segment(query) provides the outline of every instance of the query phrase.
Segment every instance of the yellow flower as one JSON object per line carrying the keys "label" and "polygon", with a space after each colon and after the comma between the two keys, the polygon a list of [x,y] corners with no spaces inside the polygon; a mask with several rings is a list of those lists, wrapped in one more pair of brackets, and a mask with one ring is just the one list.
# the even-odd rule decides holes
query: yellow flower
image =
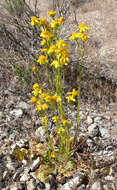
{"label": "yellow flower", "polygon": [[66,44],[64,40],[59,40],[56,44],[57,47],[59,48],[64,47],[68,47],[68,46],[67,42]]}
{"label": "yellow flower", "polygon": [[42,91],[40,87],[39,87],[38,83],[35,83],[32,88],[34,90],[32,92],[34,96],[39,96],[37,95],[42,93]]}
{"label": "yellow flower", "polygon": [[56,20],[52,20],[51,25],[51,26],[53,29],[57,29],[59,27],[59,23],[57,18]]}
{"label": "yellow flower", "polygon": [[78,95],[78,90],[73,89],[72,92],[67,92],[67,94],[70,94],[74,97]]}
{"label": "yellow flower", "polygon": [[33,90],[32,93],[34,96],[37,96],[42,93],[42,90],[39,88],[37,88]]}
{"label": "yellow flower", "polygon": [[35,83],[32,88],[33,89],[39,88],[39,87],[38,83]]}
{"label": "yellow flower", "polygon": [[51,25],[52,28],[54,29],[58,29],[63,23],[64,18],[62,17],[61,17],[58,19],[52,20]]}
{"label": "yellow flower", "polygon": [[53,122],[56,123],[59,119],[59,117],[57,116],[53,116],[55,117],[52,117]]}
{"label": "yellow flower", "polygon": [[48,109],[48,105],[46,104],[42,104],[42,110],[47,110]]}
{"label": "yellow flower", "polygon": [[32,66],[32,69],[35,73],[36,69],[37,71],[36,66]]}
{"label": "yellow flower", "polygon": [[84,23],[80,23],[80,26],[79,24],[78,28],[81,33],[88,32],[90,28],[86,25]]}
{"label": "yellow flower", "polygon": [[42,123],[44,126],[47,125],[47,117],[46,116],[42,118]]}
{"label": "yellow flower", "polygon": [[48,51],[48,55],[49,54],[55,53],[56,48],[57,49],[56,45],[52,45],[52,47],[51,45]]}
{"label": "yellow flower", "polygon": [[63,24],[64,18],[62,17],[61,16],[58,20],[61,26]]}
{"label": "yellow flower", "polygon": [[34,16],[32,16],[31,19],[31,25],[33,26],[39,22],[39,18],[38,18]]}
{"label": "yellow flower", "polygon": [[90,38],[88,34],[84,33],[81,34],[83,35],[79,38],[84,42],[86,41]]}
{"label": "yellow flower", "polygon": [[56,15],[56,11],[51,10],[51,11],[48,12],[48,16],[52,18]]}
{"label": "yellow flower", "polygon": [[44,18],[40,18],[40,25],[42,25],[46,24],[46,19]]}
{"label": "yellow flower", "polygon": [[48,109],[48,105],[46,104],[44,104],[38,103],[36,108],[37,108],[38,111],[43,111]]}
{"label": "yellow flower", "polygon": [[50,95],[47,93],[43,93],[40,95],[40,99],[41,98],[47,102],[49,102],[50,98]]}
{"label": "yellow flower", "polygon": [[63,135],[65,133],[65,129],[62,127],[60,128],[59,128],[57,132],[59,136],[62,132]]}
{"label": "yellow flower", "polygon": [[32,103],[36,103],[37,102],[37,98],[35,97],[31,97],[30,102]]}
{"label": "yellow flower", "polygon": [[45,39],[44,38],[41,42],[41,46],[47,45],[45,44],[47,43]]}
{"label": "yellow flower", "polygon": [[56,60],[54,60],[51,64],[52,67],[53,65],[56,69],[62,66],[61,65],[57,60]]}
{"label": "yellow flower", "polygon": [[48,50],[45,48],[39,50],[42,52],[47,53]]}
{"label": "yellow flower", "polygon": [[66,98],[68,102],[68,103],[73,102],[75,102],[75,100],[73,96],[67,96]]}
{"label": "yellow flower", "polygon": [[45,31],[41,32],[40,37],[41,37],[46,40],[50,40],[54,37],[52,33],[48,31],[43,30]]}
{"label": "yellow flower", "polygon": [[51,103],[54,104],[57,102],[58,104],[61,100],[61,97],[56,95],[52,96],[49,97],[51,98],[49,98]]}
{"label": "yellow flower", "polygon": [[71,38],[70,36],[69,40],[79,40],[77,39],[81,38],[82,34],[83,33],[73,32]]}
{"label": "yellow flower", "polygon": [[47,56],[41,55],[40,55],[37,61],[39,64],[40,62],[40,65],[47,63],[48,63],[48,61]]}
{"label": "yellow flower", "polygon": [[54,159],[56,158],[56,156],[55,152],[51,152],[50,157]]}
{"label": "yellow flower", "polygon": [[67,125],[68,121],[69,120],[63,119],[62,120],[62,125],[65,126]]}

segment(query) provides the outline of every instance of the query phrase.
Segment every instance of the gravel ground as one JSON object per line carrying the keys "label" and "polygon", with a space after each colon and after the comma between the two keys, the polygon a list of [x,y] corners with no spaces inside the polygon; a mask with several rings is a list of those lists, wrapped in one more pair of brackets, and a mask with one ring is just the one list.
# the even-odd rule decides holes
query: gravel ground
{"label": "gravel ground", "polygon": [[[117,184],[116,180],[117,174],[117,129],[117,103],[111,102],[108,104],[101,103],[98,107],[94,104],[86,103],[85,97],[81,99],[80,118],[80,124],[78,140],[80,142],[82,138],[86,138],[86,140],[82,147],[78,148],[76,156],[78,161],[77,171],[73,174],[72,178],[66,180],[64,183],[56,182],[56,179],[51,178],[49,183],[43,183],[38,180],[35,175],[35,171],[39,166],[40,159],[37,158],[27,165],[26,159],[19,163],[13,155],[13,152],[16,147],[27,147],[30,140],[32,139],[44,141],[44,135],[43,126],[41,126],[41,123],[33,107],[29,101],[31,94],[23,89],[21,91],[21,87],[18,83],[18,79],[12,72],[12,68],[9,66],[1,65],[1,71],[0,75],[1,79],[0,94],[0,145],[1,149],[0,154],[0,188],[3,190],[17,190],[21,189],[32,190],[55,190],[53,189],[62,190],[84,190],[82,189],[89,190],[103,190],[117,190]],[[75,110],[72,115],[74,116],[77,114]]]}

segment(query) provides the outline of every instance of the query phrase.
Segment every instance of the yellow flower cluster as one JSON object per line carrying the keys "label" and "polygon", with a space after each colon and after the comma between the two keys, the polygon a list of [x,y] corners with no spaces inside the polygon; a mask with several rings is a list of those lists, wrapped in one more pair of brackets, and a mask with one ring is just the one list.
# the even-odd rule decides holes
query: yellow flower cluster
{"label": "yellow flower cluster", "polygon": [[47,56],[41,55],[40,55],[37,61],[39,64],[40,62],[40,65],[47,63],[48,63],[48,61]]}
{"label": "yellow flower cluster", "polygon": [[39,83],[36,83],[34,84],[32,90],[33,88],[32,94],[35,96],[37,96],[42,93],[42,91],[38,84]]}
{"label": "yellow flower cluster", "polygon": [[[64,127],[68,124],[68,120],[66,119],[62,119],[61,122],[62,126]],[[60,121],[59,116],[56,116],[52,117],[53,122],[55,123],[59,121],[59,119]]]}
{"label": "yellow flower cluster", "polygon": [[48,103],[54,104],[57,103],[61,102],[61,100],[60,96],[56,95],[56,94],[52,96],[47,93],[42,93],[40,97]]}
{"label": "yellow flower cluster", "polygon": [[57,12],[52,10],[48,12],[48,16],[52,18],[54,18],[56,14],[56,13]]}
{"label": "yellow flower cluster", "polygon": [[68,103],[73,102],[75,102],[75,97],[78,96],[78,90],[73,89],[72,92],[67,92],[68,95],[70,95],[66,97],[66,98],[68,102]]}
{"label": "yellow flower cluster", "polygon": [[31,97],[30,102],[36,104],[36,109],[39,111],[43,111],[48,109],[49,107],[50,106],[46,103],[50,103],[50,105],[53,105],[61,102],[61,97],[55,94],[56,95],[51,95],[47,93],[43,93],[41,88],[39,87],[38,83],[35,83],[32,88],[33,89],[32,94],[35,96]]}
{"label": "yellow flower cluster", "polygon": [[88,40],[90,38],[88,34],[84,32],[88,32],[90,28],[86,25],[83,23],[82,23],[77,27],[79,31],[80,32],[73,32],[71,38],[70,36],[69,40],[76,40],[80,39],[81,40],[84,42]]}
{"label": "yellow flower cluster", "polygon": [[47,117],[45,115],[42,119],[42,123],[44,126],[47,125]]}
{"label": "yellow flower cluster", "polygon": [[50,47],[48,51],[48,54],[54,57],[55,59],[51,62],[51,66],[55,66],[53,67],[57,68],[64,66],[62,65],[66,66],[68,65],[69,59],[68,54],[69,52],[67,48],[68,44],[66,44],[64,40],[58,40],[56,44],[51,46]]}
{"label": "yellow flower cluster", "polygon": [[52,20],[51,25],[52,29],[57,30],[63,23],[64,18],[62,17],[61,17],[58,19]]}

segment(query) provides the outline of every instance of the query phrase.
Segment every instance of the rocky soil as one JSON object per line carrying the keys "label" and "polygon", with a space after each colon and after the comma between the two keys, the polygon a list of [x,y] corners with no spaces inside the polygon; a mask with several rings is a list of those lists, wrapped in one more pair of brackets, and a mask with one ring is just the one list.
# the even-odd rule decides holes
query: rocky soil
{"label": "rocky soil", "polygon": [[[39,167],[40,161],[39,157],[35,159],[28,165],[26,159],[20,162],[13,156],[13,152],[16,147],[25,148],[29,147],[29,141],[33,140],[44,141],[45,135],[41,122],[35,111],[33,106],[30,104],[29,99],[31,97],[31,93],[21,86],[18,82],[18,78],[14,73],[10,65],[1,64],[1,74],[0,78],[1,83],[0,90],[0,151],[0,188],[3,190],[52,190],[56,189],[57,190],[84,190],[96,190],[94,189],[103,190],[101,189],[108,190],[110,189],[115,190],[117,189],[117,184],[116,180],[117,174],[117,102],[112,102],[104,104],[103,101],[97,106],[89,101],[82,97],[80,112],[80,124],[78,140],[79,142],[83,139],[86,139],[82,147],[79,147],[76,156],[78,161],[77,172],[75,172],[72,178],[68,179],[63,183],[58,183],[55,179],[51,178],[49,183],[44,184],[37,179],[35,175],[35,170]],[[75,110],[73,113],[73,118],[77,114]],[[51,120],[50,123],[51,126]]]}

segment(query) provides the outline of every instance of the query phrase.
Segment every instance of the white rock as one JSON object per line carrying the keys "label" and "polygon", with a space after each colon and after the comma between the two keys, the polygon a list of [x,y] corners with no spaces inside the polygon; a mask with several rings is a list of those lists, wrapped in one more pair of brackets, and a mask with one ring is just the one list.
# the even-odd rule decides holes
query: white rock
{"label": "white rock", "polygon": [[50,184],[49,183],[45,183],[45,190],[52,190],[50,188]]}
{"label": "white rock", "polygon": [[89,132],[91,136],[96,136],[99,132],[99,130],[98,126],[94,123],[95,124],[91,124],[88,128],[88,132]]}
{"label": "white rock", "polygon": [[39,127],[35,132],[35,134],[37,137],[38,138],[42,141],[44,141],[45,137],[45,132],[44,127]]}
{"label": "white rock", "polygon": [[11,111],[10,110],[10,114],[16,117],[17,118],[21,117],[23,115],[23,111],[20,109],[15,109]]}
{"label": "white rock", "polygon": [[91,117],[89,116],[87,116],[87,124],[89,125],[93,123],[93,121]]}
{"label": "white rock", "polygon": [[110,135],[107,129],[106,129],[102,127],[99,128],[99,129],[102,137],[107,138],[111,137],[110,136]]}
{"label": "white rock", "polygon": [[22,190],[23,188],[21,184],[20,183],[16,183],[16,182],[12,184],[11,184],[9,188],[11,190]]}
{"label": "white rock", "polygon": [[96,117],[94,118],[94,122],[100,122],[98,121],[102,120],[101,116]]}
{"label": "white rock", "polygon": [[18,163],[16,162],[9,162],[9,164],[8,162],[6,166],[9,170],[14,171],[17,169],[18,165]]}
{"label": "white rock", "polygon": [[30,174],[29,176],[28,172],[26,172],[21,176],[20,181],[21,182],[25,182],[29,180],[30,178]]}
{"label": "white rock", "polygon": [[40,158],[39,157],[35,160],[34,160],[30,167],[30,170],[33,171],[38,167],[40,162]]}
{"label": "white rock", "polygon": [[34,184],[34,180],[32,178],[31,180],[27,182],[27,190],[35,190],[35,188],[36,188]]}
{"label": "white rock", "polygon": [[90,189],[91,190],[102,190],[101,185],[99,181],[97,181],[94,183],[93,184]]}
{"label": "white rock", "polygon": [[23,109],[28,109],[30,107],[26,102],[22,101],[18,103],[17,107]]}
{"label": "white rock", "polygon": [[77,188],[77,187],[80,182],[80,176],[78,176],[72,179],[67,183],[63,185],[60,189],[61,190],[69,190]]}
{"label": "white rock", "polygon": [[114,181],[114,177],[110,175],[107,175],[105,178],[105,180]]}

